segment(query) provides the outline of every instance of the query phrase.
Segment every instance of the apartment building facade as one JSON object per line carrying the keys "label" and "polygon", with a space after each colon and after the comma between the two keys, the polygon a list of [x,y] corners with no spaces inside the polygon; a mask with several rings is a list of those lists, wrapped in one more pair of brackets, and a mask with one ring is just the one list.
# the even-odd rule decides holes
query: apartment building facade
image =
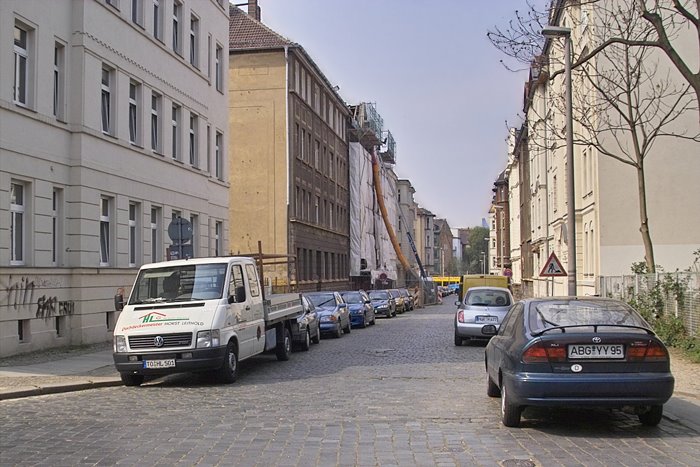
{"label": "apartment building facade", "polygon": [[109,341],[117,317],[112,298],[122,288],[127,294],[140,264],[164,259],[171,241],[166,230],[172,218],[185,218],[192,227],[192,249],[195,257],[226,253],[228,185],[225,170],[226,106],[222,62],[227,39],[228,13],[223,0],[192,1],[60,0],[44,2],[0,1],[0,82],[9,84],[0,89],[0,300],[0,356],[4,356],[51,347]]}
{"label": "apartment building facade", "polygon": [[230,7],[229,64],[228,72],[229,88],[228,102],[230,119],[228,147],[231,188],[229,201],[230,247],[234,253],[255,252],[259,240],[265,253],[296,256],[296,267],[279,266],[268,274],[274,287],[295,283],[303,290],[322,288],[349,288],[349,180],[347,121],[349,112],[337,91],[303,47],[286,39],[260,22],[260,11],[256,1],[251,1],[247,13],[234,6]]}
{"label": "apartment building facade", "polygon": [[[532,281],[532,294],[536,296],[567,294],[567,278],[540,278],[538,274],[553,251],[566,269],[576,260],[577,294],[584,295],[599,293],[599,277],[629,274],[633,263],[644,261],[645,251],[641,234],[638,172],[634,166],[621,162],[628,157],[620,150],[630,146],[632,140],[621,131],[611,132],[606,124],[615,120],[614,109],[601,110],[601,82],[593,83],[579,70],[574,70],[574,165],[573,169],[576,258],[570,258],[567,242],[567,219],[571,212],[565,198],[570,174],[566,162],[563,73],[550,80],[549,75],[563,68],[564,39],[546,40],[543,56],[534,59],[525,95],[524,107],[526,118],[519,146],[520,182],[529,198],[529,229],[524,218],[521,222],[520,242],[523,246],[530,235],[532,257],[530,266],[522,262],[523,282]],[[694,180],[700,171],[700,143],[686,138],[699,133],[697,111],[691,108],[676,117],[662,132],[681,134],[686,137],[663,137],[655,142],[644,160],[647,211],[656,264],[668,271],[687,268],[692,261],[692,252],[700,247],[697,232],[700,227],[700,205],[689,200],[700,199],[700,188]],[[574,60],[584,51],[596,47],[605,32],[607,11],[614,6],[614,1],[584,3],[561,0],[554,4],[552,24],[570,28]],[[682,84],[684,80],[660,51],[651,49],[644,58],[644,66],[655,69],[654,78],[667,77],[671,86]],[[672,35],[677,50],[686,57],[698,46],[688,29],[681,28]],[[596,67],[598,79],[611,69],[608,61],[602,54],[585,66]],[[600,125],[582,126],[583,116],[595,110],[599,114],[590,120]],[[652,95],[650,89],[642,86],[635,92],[645,98]],[[587,143],[594,134],[598,135],[596,144]],[[618,155],[618,159],[605,154],[606,150]],[[669,109],[672,99],[659,108]],[[526,160],[529,165],[527,169],[522,165]],[[658,116],[652,115],[645,124]]]}

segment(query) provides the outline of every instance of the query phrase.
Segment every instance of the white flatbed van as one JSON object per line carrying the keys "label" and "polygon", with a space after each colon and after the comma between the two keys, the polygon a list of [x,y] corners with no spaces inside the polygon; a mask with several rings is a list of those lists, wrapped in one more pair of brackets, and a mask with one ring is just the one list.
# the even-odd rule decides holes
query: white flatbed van
{"label": "white flatbed van", "polygon": [[127,302],[115,298],[116,308],[121,311],[114,330],[114,363],[126,386],[139,386],[147,375],[157,376],[183,372],[212,372],[221,382],[230,383],[236,380],[239,362],[268,350],[275,350],[278,360],[288,360],[291,352],[292,334],[297,326],[296,317],[303,311],[300,294],[277,294],[265,299],[255,260],[249,257],[217,257],[170,261],[144,265],[140,269]]}

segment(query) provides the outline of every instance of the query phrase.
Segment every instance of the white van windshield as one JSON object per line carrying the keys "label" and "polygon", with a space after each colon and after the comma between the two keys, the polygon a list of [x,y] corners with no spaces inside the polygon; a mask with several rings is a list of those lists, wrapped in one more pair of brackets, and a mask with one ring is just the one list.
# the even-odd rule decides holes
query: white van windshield
{"label": "white van windshield", "polygon": [[227,264],[200,264],[174,267],[168,267],[141,270],[138,277],[129,301],[131,305],[148,303],[216,299],[222,298]]}

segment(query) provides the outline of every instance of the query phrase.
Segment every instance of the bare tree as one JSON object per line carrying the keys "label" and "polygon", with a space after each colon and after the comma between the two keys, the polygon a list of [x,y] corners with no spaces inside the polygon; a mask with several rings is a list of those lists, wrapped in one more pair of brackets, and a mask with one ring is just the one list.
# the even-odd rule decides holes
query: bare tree
{"label": "bare tree", "polygon": [[[655,271],[654,252],[647,210],[645,159],[652,154],[655,143],[667,137],[700,141],[697,130],[690,131],[678,124],[678,119],[688,112],[698,110],[697,100],[693,99],[690,83],[679,84],[670,77],[668,66],[665,74],[660,70],[658,48],[650,39],[655,33],[640,17],[640,12],[635,6],[610,0],[606,1],[572,2],[572,11],[567,12],[567,19],[581,31],[581,44],[574,70],[575,80],[573,106],[574,125],[573,132],[575,145],[595,147],[599,153],[629,166],[635,170],[637,177],[640,229],[645,252],[645,262],[650,271]],[[516,18],[506,30],[497,30],[489,34],[492,42],[509,56],[522,60],[542,47],[539,36],[544,17],[530,4],[530,12],[523,14],[516,13]],[[539,130],[563,141],[568,130],[547,115],[530,116],[543,123]],[[564,87],[549,86],[550,104],[560,116],[565,113],[563,96],[556,90]],[[550,81],[562,78],[563,67],[560,62],[549,63]],[[589,17],[580,13],[582,4],[592,4],[597,13]],[[545,58],[556,56],[556,43],[552,43]],[[530,59],[536,66],[547,61],[540,55]],[[533,135],[529,141],[534,144],[543,139]],[[530,107],[529,112],[535,112],[535,107]]]}
{"label": "bare tree", "polygon": [[[516,11],[515,16],[506,27],[496,27],[487,33],[488,38],[502,52],[522,63],[529,64],[542,50],[543,39],[541,35],[542,28],[546,25],[563,10],[572,6],[583,7],[590,4],[604,16],[611,17],[622,12],[630,18],[631,23],[644,27],[636,37],[617,36],[613,30],[598,31],[600,41],[597,46],[580,54],[573,62],[572,69],[576,69],[613,44],[636,47],[652,47],[661,49],[694,91],[696,102],[700,103],[700,61],[689,56],[694,52],[700,50],[700,0],[634,0],[633,4],[628,1],[594,0],[551,0],[549,7],[542,8],[531,0],[527,0],[525,11]],[[687,29],[693,31],[694,47],[683,47],[681,33]],[[697,60],[695,71],[688,65]],[[700,106],[698,106],[698,119],[700,123]]]}

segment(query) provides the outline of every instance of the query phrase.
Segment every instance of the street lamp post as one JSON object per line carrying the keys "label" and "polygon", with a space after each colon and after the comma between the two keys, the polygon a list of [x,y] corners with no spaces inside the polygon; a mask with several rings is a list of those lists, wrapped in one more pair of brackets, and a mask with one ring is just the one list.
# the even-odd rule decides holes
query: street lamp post
{"label": "street lamp post", "polygon": [[563,37],[564,42],[566,93],[565,97],[566,111],[566,145],[567,151],[566,155],[567,167],[567,235],[568,257],[568,295],[573,296],[577,295],[576,268],[575,222],[575,197],[573,143],[572,89],[571,56],[571,28],[552,26],[546,26],[542,31],[543,36],[550,38]]}
{"label": "street lamp post", "polygon": [[481,257],[480,261],[482,264],[482,274],[484,274],[486,273],[485,268],[486,270],[486,254],[483,250],[481,253],[482,259]]}

